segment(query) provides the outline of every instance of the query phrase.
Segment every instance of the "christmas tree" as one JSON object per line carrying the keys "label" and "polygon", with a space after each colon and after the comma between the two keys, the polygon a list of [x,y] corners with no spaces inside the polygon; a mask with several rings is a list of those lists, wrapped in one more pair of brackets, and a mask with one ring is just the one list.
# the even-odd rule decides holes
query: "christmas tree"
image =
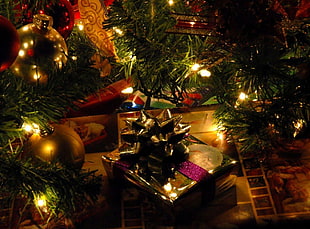
{"label": "christmas tree", "polygon": [[[99,53],[98,49],[78,27],[75,21],[73,9],[69,1],[44,1],[31,0],[27,1],[0,1],[0,14],[1,48],[0,67],[1,108],[0,121],[0,187],[2,227],[17,228],[20,223],[29,216],[29,212],[38,212],[41,216],[37,223],[45,224],[54,219],[73,218],[75,214],[90,206],[97,200],[101,187],[101,177],[95,174],[95,171],[88,171],[81,169],[85,153],[83,144],[77,134],[59,123],[70,109],[76,110],[79,104],[86,101],[86,97],[96,92],[107,84],[101,76],[100,70],[95,67],[94,56]],[[43,138],[53,144],[50,149],[50,159],[44,156],[43,147],[47,144],[36,140]],[[30,216],[30,219],[35,221],[34,216]],[[7,207],[10,211],[6,212]]]}
{"label": "christmas tree", "polygon": [[[6,36],[1,35],[0,70],[0,86],[1,90],[0,111],[0,139],[1,143],[0,156],[0,185],[3,195],[10,193],[10,199],[21,197],[31,203],[43,195],[53,216],[63,215],[69,218],[77,209],[79,204],[81,208],[97,197],[99,181],[93,172],[86,172],[75,166],[34,160],[30,157],[24,155],[24,146],[30,139],[29,134],[23,127],[32,126],[31,132],[38,130],[50,134],[69,109],[78,109],[78,104],[84,101],[86,97],[107,85],[120,79],[130,79],[135,90],[141,92],[148,98],[145,108],[150,108],[151,99],[162,99],[179,106],[184,106],[184,101],[193,93],[201,95],[195,105],[207,105],[215,101],[218,105],[215,115],[219,128],[225,132],[228,138],[241,143],[241,152],[256,151],[259,157],[267,155],[271,150],[282,148],[287,142],[293,142],[287,149],[294,149],[294,142],[309,138],[310,105],[309,58],[309,1],[271,0],[247,1],[221,0],[149,0],[119,0],[99,2],[109,7],[96,15],[105,19],[100,27],[113,39],[114,47],[109,49],[111,43],[106,40],[99,41],[102,46],[94,44],[93,36],[86,36],[73,21],[71,8],[67,0],[40,1],[35,0],[0,1],[0,27]],[[55,30],[65,39],[65,45],[60,37],[57,43],[44,40],[32,49],[27,48],[32,42],[21,43],[19,39],[28,37],[29,30],[25,31],[25,26],[33,23],[33,17],[38,14],[52,16]],[[107,77],[102,78],[100,70],[94,66],[93,57],[96,53],[113,66]],[[50,20],[47,16],[36,17],[36,24],[46,29]],[[61,48],[56,53],[60,59],[49,61],[55,44]],[[24,55],[33,62],[18,60]],[[33,30],[31,34],[40,37],[40,32]],[[14,28],[18,30],[22,37],[18,37]],[[77,6],[78,1],[69,1]],[[88,29],[87,33],[97,33]]]}
{"label": "christmas tree", "polygon": [[195,91],[201,93],[203,97],[198,105],[208,104],[214,97],[219,105],[215,115],[218,125],[227,135],[241,143],[241,152],[256,150],[259,158],[283,143],[309,138],[309,88],[309,1],[240,1],[221,0],[213,1],[165,1],[114,1],[109,11],[109,17],[104,26],[114,31],[114,40],[117,50],[118,58],[115,64],[125,76],[132,78],[136,89],[153,98],[164,98],[179,106],[189,93]]}

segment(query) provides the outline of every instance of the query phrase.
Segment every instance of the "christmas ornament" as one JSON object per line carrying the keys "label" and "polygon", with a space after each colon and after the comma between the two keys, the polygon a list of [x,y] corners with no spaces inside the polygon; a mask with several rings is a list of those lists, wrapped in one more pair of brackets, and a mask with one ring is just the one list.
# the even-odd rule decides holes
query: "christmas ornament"
{"label": "christmas ornament", "polygon": [[190,8],[191,10],[192,11],[198,13],[202,12],[208,5],[206,1],[202,0],[188,0],[190,1],[186,1],[186,6]]}
{"label": "christmas ornament", "polygon": [[15,13],[14,17],[16,21],[16,24],[20,24],[25,25],[31,23],[32,23],[34,14],[34,10],[31,10],[32,7],[31,6],[29,2],[18,2],[15,0],[14,1],[14,5],[15,3],[14,10]]}
{"label": "christmas ornament", "polygon": [[51,71],[56,67],[60,67],[67,61],[67,46],[63,38],[52,26],[53,21],[51,17],[43,14],[38,14],[34,16],[33,23],[24,26],[18,29],[21,45],[18,56],[13,64],[12,63],[11,69],[16,75],[23,78],[30,83],[37,83],[35,82],[43,83],[47,82],[49,73]]}
{"label": "christmas ornament", "polygon": [[207,16],[192,15],[188,15],[172,13],[172,16],[176,19],[177,23],[174,27],[166,31],[170,33],[185,34],[201,35],[203,36],[209,34],[210,34],[211,31],[215,29],[216,21],[216,16],[211,14]]}
{"label": "christmas ornament", "polygon": [[54,1],[46,5],[34,6],[29,2],[20,3],[15,5],[16,12],[15,17],[24,25],[28,25],[26,24],[32,23],[34,15],[37,14],[45,14],[51,16],[53,19],[53,26],[65,39],[69,36],[73,29],[74,25],[74,12],[73,5],[67,0],[60,0]]}
{"label": "christmas ornament", "polygon": [[20,47],[20,43],[19,36],[15,27],[9,20],[4,17],[0,15],[0,35],[1,33],[0,40],[0,72],[3,71],[11,66],[11,65],[15,60],[18,54],[19,49]]}
{"label": "christmas ornament", "polygon": [[111,6],[109,5],[113,4],[114,0],[104,0],[104,3],[106,7]]}
{"label": "christmas ornament", "polygon": [[273,3],[272,8],[274,11],[286,17],[291,20],[297,19],[300,18],[305,18],[310,16],[310,2],[309,0],[305,0],[297,1],[287,0],[281,1],[275,0]]}
{"label": "christmas ornament", "polygon": [[78,0],[70,0],[71,5],[73,5],[73,6],[78,4]]}
{"label": "christmas ornament", "polygon": [[81,168],[84,162],[85,154],[85,150],[83,142],[78,134],[71,128],[66,125],[54,124],[52,127],[52,132],[41,136],[37,134],[33,134],[29,139],[29,142],[27,146],[27,153],[34,157],[38,158],[44,161],[53,162],[58,162],[63,165],[76,168]]}
{"label": "christmas ornament", "polygon": [[111,40],[111,34],[103,28],[103,23],[107,18],[106,13],[106,8],[104,4],[99,0],[79,0],[78,3],[80,15],[82,21],[84,26],[85,33],[90,40],[97,46],[104,56],[115,56],[115,51],[114,46]]}
{"label": "christmas ornament", "polygon": [[65,39],[70,35],[73,29],[74,25],[74,12],[73,7],[69,1],[67,0],[59,0],[55,3],[52,3],[48,4],[43,12],[53,18],[53,28],[55,28],[63,37]]}

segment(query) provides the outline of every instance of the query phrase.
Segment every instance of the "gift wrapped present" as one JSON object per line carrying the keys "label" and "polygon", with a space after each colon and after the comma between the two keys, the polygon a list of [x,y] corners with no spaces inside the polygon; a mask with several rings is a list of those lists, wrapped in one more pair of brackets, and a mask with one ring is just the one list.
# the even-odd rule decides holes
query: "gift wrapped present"
{"label": "gift wrapped present", "polygon": [[121,134],[124,144],[119,148],[112,152],[102,156],[103,165],[110,179],[115,180],[123,181],[124,179],[146,193],[150,196],[171,207],[175,207],[177,205],[184,206],[184,203],[193,202],[188,200],[195,196],[195,201],[201,204],[206,203],[213,199],[216,191],[216,185],[218,181],[224,177],[228,176],[236,164],[236,161],[224,154],[218,149],[202,142],[189,134],[190,126],[181,122],[182,115],[172,116],[169,110],[165,109],[158,116],[154,117],[145,111],[141,111],[141,116],[137,119],[127,120],[127,127]]}

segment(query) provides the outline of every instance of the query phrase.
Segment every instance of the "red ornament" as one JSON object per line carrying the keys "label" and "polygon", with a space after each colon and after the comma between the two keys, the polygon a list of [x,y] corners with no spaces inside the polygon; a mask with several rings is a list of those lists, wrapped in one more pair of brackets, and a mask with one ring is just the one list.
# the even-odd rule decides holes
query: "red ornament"
{"label": "red ornament", "polygon": [[300,6],[296,13],[296,18],[305,18],[310,17],[310,0],[302,0],[300,4]]}
{"label": "red ornament", "polygon": [[202,0],[188,0],[190,1],[186,1],[186,5],[194,12],[198,13],[202,11],[203,11],[204,6],[206,6],[206,1]]}
{"label": "red ornament", "polygon": [[33,6],[27,3],[17,4],[15,8],[17,13],[16,14],[16,18],[21,18],[22,25],[26,25],[32,23],[33,17],[36,14],[45,14],[53,18],[53,28],[57,30],[62,36],[65,39],[70,35],[73,29],[74,25],[74,11],[72,6],[69,0],[59,0],[55,3],[51,3],[47,4],[44,8],[36,9],[38,10],[33,10]]}
{"label": "red ornament", "polygon": [[114,0],[104,0],[104,3],[106,7],[111,6],[109,5],[113,4]]}
{"label": "red ornament", "polygon": [[14,25],[6,18],[0,15],[0,35],[1,33],[0,40],[0,72],[3,71],[11,66],[11,65],[15,60],[18,54],[20,46],[20,42],[18,33]]}
{"label": "red ornament", "polygon": [[31,23],[32,23],[33,15],[34,17],[33,10],[29,10],[32,8],[28,3],[22,2],[24,1],[19,2],[15,0],[14,1],[15,6],[14,8],[15,16],[14,14],[15,22],[16,24],[20,24],[25,25]]}
{"label": "red ornament", "polygon": [[73,6],[78,4],[78,0],[70,0],[71,5]]}
{"label": "red ornament", "polygon": [[310,0],[301,0],[301,2],[290,0],[285,0],[281,1],[279,0],[275,0],[272,7],[274,11],[292,20],[300,18],[305,18],[310,16]]}
{"label": "red ornament", "polygon": [[55,28],[62,36],[65,39],[70,35],[73,29],[74,25],[74,12],[73,7],[70,2],[69,0],[59,0],[57,3],[53,4],[51,3],[47,5],[45,10],[41,13],[44,13],[52,17],[54,22],[53,23],[53,28]]}

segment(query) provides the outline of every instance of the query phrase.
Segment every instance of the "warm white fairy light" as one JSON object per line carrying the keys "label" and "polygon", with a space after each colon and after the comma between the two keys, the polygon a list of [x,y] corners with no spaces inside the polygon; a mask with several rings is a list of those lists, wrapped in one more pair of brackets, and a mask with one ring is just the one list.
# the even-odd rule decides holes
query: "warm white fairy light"
{"label": "warm white fairy light", "polygon": [[78,20],[76,23],[76,25],[80,31],[83,31],[84,30],[84,26],[82,20]]}
{"label": "warm white fairy light", "polygon": [[174,199],[178,197],[177,193],[173,192],[172,191],[169,195],[170,198]]}
{"label": "warm white fairy light", "polygon": [[221,141],[225,140],[224,139],[224,134],[221,132],[217,132],[217,139]]}
{"label": "warm white fairy light", "polygon": [[172,191],[172,186],[170,182],[169,182],[165,184],[164,187],[165,191],[170,192]]}
{"label": "warm white fairy light", "polygon": [[40,79],[41,77],[42,76],[38,73],[36,71],[33,75],[33,79],[36,80]]}
{"label": "warm white fairy light", "polygon": [[192,71],[198,71],[200,68],[201,67],[200,64],[197,63],[195,64],[191,67]]}
{"label": "warm white fairy light", "polygon": [[123,35],[123,31],[121,29],[114,27],[113,29],[115,32],[116,33],[119,35]]}
{"label": "warm white fairy light", "polygon": [[39,195],[41,196],[37,196],[34,201],[35,204],[41,211],[46,212],[48,211],[47,206],[46,196],[44,195]]}
{"label": "warm white fairy light", "polygon": [[29,123],[25,122],[24,124],[23,122],[22,128],[25,132],[33,134],[38,134],[40,133],[40,129],[38,124],[34,123]]}
{"label": "warm white fairy light", "polygon": [[239,99],[242,100],[246,100],[244,99],[248,98],[248,94],[247,96],[244,92],[241,92],[239,95]]}
{"label": "warm white fairy light", "polygon": [[133,92],[133,87],[128,87],[124,89],[120,92],[122,93],[125,94],[132,94]]}
{"label": "warm white fairy light", "polygon": [[27,25],[23,27],[22,28],[23,31],[28,31],[29,30],[29,26],[31,25]]}
{"label": "warm white fairy light", "polygon": [[210,77],[211,76],[211,72],[210,71],[206,69],[203,69],[199,71],[199,73],[201,76],[202,77]]}
{"label": "warm white fairy light", "polygon": [[27,49],[29,47],[29,43],[27,42],[25,42],[22,44],[23,48]]}
{"label": "warm white fairy light", "polygon": [[32,132],[33,128],[32,129],[32,125],[24,123],[22,126],[23,130],[27,132]]}
{"label": "warm white fairy light", "polygon": [[168,3],[171,7],[174,3],[174,1],[172,0],[168,0]]}
{"label": "warm white fairy light", "polygon": [[303,127],[305,122],[304,120],[300,119],[293,122],[293,123],[295,130],[294,134],[293,135],[295,138],[297,135]]}
{"label": "warm white fairy light", "polygon": [[46,200],[42,199],[38,199],[37,201],[37,205],[38,207],[42,207],[46,206]]}
{"label": "warm white fairy light", "polygon": [[24,57],[26,53],[25,52],[25,51],[21,49],[22,50],[19,50],[18,56],[20,57]]}

